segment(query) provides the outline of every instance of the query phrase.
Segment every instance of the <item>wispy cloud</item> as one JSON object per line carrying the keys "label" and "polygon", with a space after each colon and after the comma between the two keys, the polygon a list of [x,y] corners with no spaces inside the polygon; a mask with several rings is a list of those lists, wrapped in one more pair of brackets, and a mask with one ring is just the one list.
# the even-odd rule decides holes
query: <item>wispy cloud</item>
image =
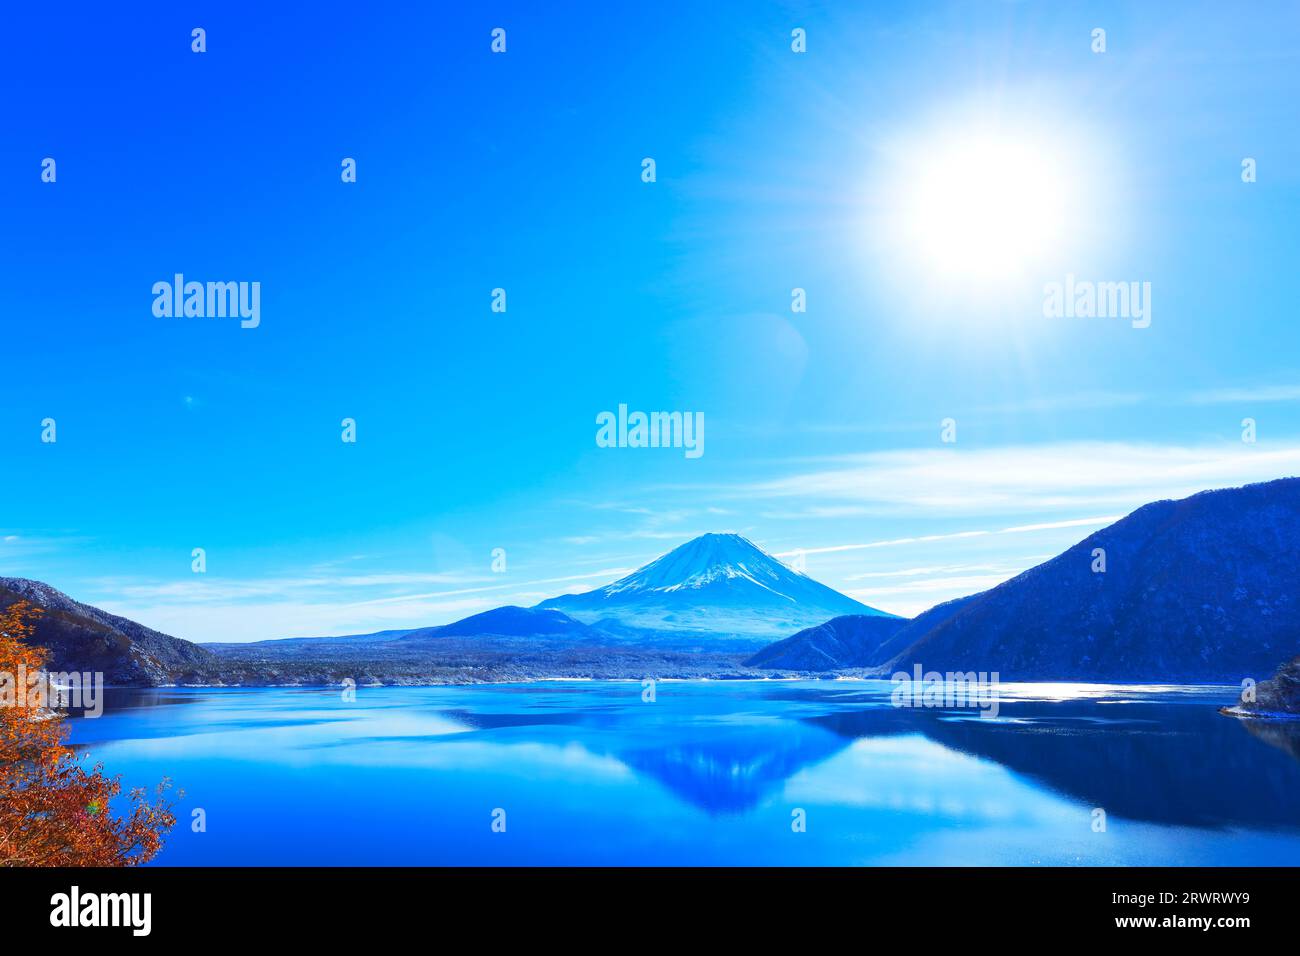
{"label": "wispy cloud", "polygon": [[417,593],[372,593],[408,583],[455,583],[490,579],[456,574],[389,574],[241,579],[195,576],[194,580],[129,582],[119,579],[98,579],[94,585],[112,597],[94,602],[106,609],[164,632],[196,641],[248,641],[295,636],[332,636],[394,628],[412,628],[439,624],[505,604],[532,604],[563,591],[585,589],[627,574],[631,567],[605,567],[579,574],[484,583]]}
{"label": "wispy cloud", "polygon": [[[904,595],[944,593],[962,595],[976,593],[995,586],[1020,573],[1020,569],[1003,573],[939,577],[934,577],[886,588],[860,588],[845,590],[847,594],[868,604],[888,598]],[[935,602],[931,599],[922,602],[923,607],[930,607]]]}
{"label": "wispy cloud", "polygon": [[[1100,411],[1154,404],[1177,407],[1183,406],[1300,401],[1300,384],[1275,384],[1217,388],[1188,392],[1175,392],[1156,395],[1134,390],[1089,390],[1031,396],[1016,400],[973,406],[967,412],[973,416],[992,416],[1081,411]],[[832,434],[905,433],[928,427],[932,424],[928,422],[893,422],[886,424],[867,422],[799,424],[782,428],[770,427],[768,431]]]}
{"label": "wispy cloud", "polygon": [[1076,527],[1099,526],[1110,524],[1120,519],[1123,515],[1114,515],[1071,519],[1015,526],[1001,529],[994,533],[1005,534],[1024,533],[1037,531]]}
{"label": "wispy cloud", "polygon": [[[727,507],[663,506],[649,491],[645,506],[616,503],[589,505],[589,510],[623,516],[625,526],[600,527],[568,543],[538,567],[555,573],[490,574],[484,569],[423,573],[382,566],[363,569],[353,558],[314,564],[301,574],[236,578],[211,575],[152,580],[140,577],[97,578],[75,595],[158,629],[194,640],[247,640],[309,634],[330,635],[438,624],[506,603],[529,605],[561,591],[584,591],[614,579],[701,530],[721,530],[717,516],[798,513],[830,518],[844,538],[808,540],[829,525],[805,526],[783,536],[781,558],[820,556],[814,575],[872,605],[911,614],[940,600],[992,586],[1044,558],[1024,556],[1016,540],[1033,540],[1035,549],[1054,549],[1078,539],[1070,529],[1099,529],[1148,501],[1300,473],[1300,443],[1246,444],[1226,441],[1196,446],[1098,442],[992,447],[949,446],[786,461],[774,477],[710,487],[707,495]],[[658,490],[698,496],[699,488],[680,485]],[[644,555],[616,553],[640,550],[635,541],[649,542]],[[761,542],[764,529],[739,528]],[[20,541],[0,539],[0,554]],[[598,547],[604,541],[620,541],[622,549]],[[884,534],[856,536],[873,528]]]}
{"label": "wispy cloud", "polygon": [[110,592],[129,600],[195,603],[237,602],[309,592],[325,592],[337,595],[355,589],[421,584],[466,584],[490,580],[482,576],[455,574],[391,574],[302,577],[263,577],[248,579],[226,578],[214,575],[196,575],[181,581],[132,581],[120,578],[98,578],[89,582],[93,587]]}
{"label": "wispy cloud", "polygon": [[1254,387],[1215,389],[1194,393],[1187,398],[1188,404],[1216,404],[1300,401],[1300,385],[1274,385]]}
{"label": "wispy cloud", "polygon": [[1147,396],[1141,392],[1085,391],[1055,395],[1035,396],[1019,401],[980,406],[971,410],[976,413],[1001,413],[1046,412],[1106,409],[1134,406],[1148,400]]}
{"label": "wispy cloud", "polygon": [[880,452],[844,457],[802,470],[797,468],[784,477],[713,489],[714,493],[743,498],[815,502],[818,507],[848,502],[876,515],[963,515],[1130,509],[1155,499],[1186,496],[1201,490],[1300,474],[1300,444],[1262,446],[1228,442],[1196,447],[1103,442],[1078,442],[974,449],[954,445],[943,448]]}
{"label": "wispy cloud", "polygon": [[916,567],[885,571],[864,572],[847,576],[842,580],[851,581],[921,577],[933,579],[946,575],[980,572],[1013,576],[1034,563],[1048,559],[1054,555],[1039,555],[1024,558],[1013,565],[967,564],[940,566]]}
{"label": "wispy cloud", "polygon": [[286,600],[262,602],[200,605],[176,603],[149,604],[108,601],[99,603],[105,610],[133,619],[166,633],[196,642],[240,642],[296,636],[334,636],[388,629],[411,628],[449,621],[503,604],[479,595],[456,600],[422,601],[361,609],[325,601],[315,603]]}
{"label": "wispy cloud", "polygon": [[1022,525],[993,530],[970,530],[882,540],[863,543],[854,543],[796,549],[779,553],[777,557],[793,557],[799,555],[829,554],[906,545],[911,545],[996,535],[1027,533],[1046,530],[1080,527],[1102,527],[1120,519],[1123,515],[1111,515]]}
{"label": "wispy cloud", "polygon": [[[49,534],[37,531],[13,530],[0,531],[0,561],[6,565],[10,562],[30,559],[32,556],[53,554],[83,544],[87,539],[81,536],[69,534]],[[19,569],[6,566],[0,569],[1,573],[19,575],[23,572]]]}
{"label": "wispy cloud", "polygon": [[534,580],[523,582],[411,595],[401,595],[358,602],[348,605],[357,607],[408,601],[439,600],[455,596],[493,592],[512,591],[544,585],[559,585],[595,579],[606,580],[619,577],[630,572],[633,568],[608,568],[587,573]]}

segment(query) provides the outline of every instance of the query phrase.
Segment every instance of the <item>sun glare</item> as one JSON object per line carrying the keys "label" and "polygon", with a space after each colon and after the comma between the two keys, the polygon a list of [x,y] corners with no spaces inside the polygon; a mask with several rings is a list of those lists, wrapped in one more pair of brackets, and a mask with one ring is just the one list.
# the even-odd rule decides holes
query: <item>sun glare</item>
{"label": "sun glare", "polygon": [[914,158],[900,212],[899,231],[924,269],[940,278],[995,280],[1023,272],[1039,258],[1056,250],[1064,236],[1069,185],[1060,156],[1032,141],[991,134],[975,134],[931,145]]}

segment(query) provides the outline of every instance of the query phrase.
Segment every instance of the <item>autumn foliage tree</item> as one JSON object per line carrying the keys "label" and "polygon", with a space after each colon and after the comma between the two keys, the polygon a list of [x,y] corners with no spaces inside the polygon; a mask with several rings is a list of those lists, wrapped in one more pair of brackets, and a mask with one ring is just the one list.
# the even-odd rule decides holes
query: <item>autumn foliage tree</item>
{"label": "autumn foliage tree", "polygon": [[[89,768],[64,741],[67,731],[62,715],[46,706],[32,706],[31,700],[7,700],[0,704],[0,866],[133,866],[149,861],[160,851],[165,833],[176,823],[165,795],[169,783],[164,779],[151,800],[143,789],[132,790],[125,796],[125,812],[115,816],[109,803],[121,795],[120,779],[105,776],[99,764]],[[40,610],[20,601],[0,611],[0,675],[8,675],[11,685],[22,674],[35,674],[44,668],[48,652],[26,643]]]}

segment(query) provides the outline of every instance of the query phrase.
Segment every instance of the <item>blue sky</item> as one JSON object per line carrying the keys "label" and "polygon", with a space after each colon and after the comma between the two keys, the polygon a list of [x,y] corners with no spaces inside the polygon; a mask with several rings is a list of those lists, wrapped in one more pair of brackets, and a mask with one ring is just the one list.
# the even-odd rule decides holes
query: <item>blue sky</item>
{"label": "blue sky", "polygon": [[[1300,370],[1294,297],[1300,202],[1300,14],[1293,5],[996,3],[771,5],[726,3],[629,6],[498,4],[326,14],[307,6],[154,4],[124,18],[96,8],[70,19],[16,11],[0,42],[0,72],[10,93],[0,171],[8,353],[0,389],[0,573],[42,579],[75,596],[190,640],[239,640],[423,625],[597,585],[706,530],[739,531],[774,553],[806,552],[807,572],[876,606],[906,614],[1004,580],[1150,499],[1300,473]],[[960,170],[969,131],[1035,147],[1020,185],[1046,169],[1063,228],[996,279],[951,268],[902,235],[926,170]],[[195,280],[261,282],[261,324],[154,317],[151,286],[180,272]],[[618,407],[704,412],[706,452],[596,447],[595,415]],[[1043,317],[1043,285],[1066,277],[1151,283],[1151,323]],[[357,183],[340,182],[342,158],[357,159]],[[190,52],[193,27],[207,29],[207,53]],[[493,27],[507,30],[507,53],[489,51]],[[207,550],[207,574],[191,573],[192,548]],[[339,440],[344,417],[357,420],[357,443]],[[57,182],[41,182],[42,158],[57,160]],[[57,443],[40,441],[44,418],[57,420]],[[791,29],[806,30],[807,53],[791,51]],[[642,158],[656,159],[657,182],[641,181]],[[1244,157],[1257,160],[1257,182],[1241,182]],[[957,442],[941,442],[942,419],[957,421]],[[806,289],[807,312],[791,312],[793,288]],[[489,309],[496,287],[507,289],[507,312]],[[1245,417],[1257,421],[1257,442],[1240,440]],[[492,549],[506,549],[506,572],[492,572]],[[1090,49],[1096,27],[1106,29],[1106,52]]]}

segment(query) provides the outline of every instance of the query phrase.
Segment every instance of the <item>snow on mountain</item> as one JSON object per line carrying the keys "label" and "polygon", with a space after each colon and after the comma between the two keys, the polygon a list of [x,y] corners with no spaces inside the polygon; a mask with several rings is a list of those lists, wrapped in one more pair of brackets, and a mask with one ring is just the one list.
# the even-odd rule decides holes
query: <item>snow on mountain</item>
{"label": "snow on mountain", "polygon": [[711,533],[695,538],[611,584],[580,594],[564,595],[541,602],[537,607],[559,609],[581,622],[701,636],[768,639],[805,628],[844,614],[887,615],[844,595],[783,564],[738,534]]}

